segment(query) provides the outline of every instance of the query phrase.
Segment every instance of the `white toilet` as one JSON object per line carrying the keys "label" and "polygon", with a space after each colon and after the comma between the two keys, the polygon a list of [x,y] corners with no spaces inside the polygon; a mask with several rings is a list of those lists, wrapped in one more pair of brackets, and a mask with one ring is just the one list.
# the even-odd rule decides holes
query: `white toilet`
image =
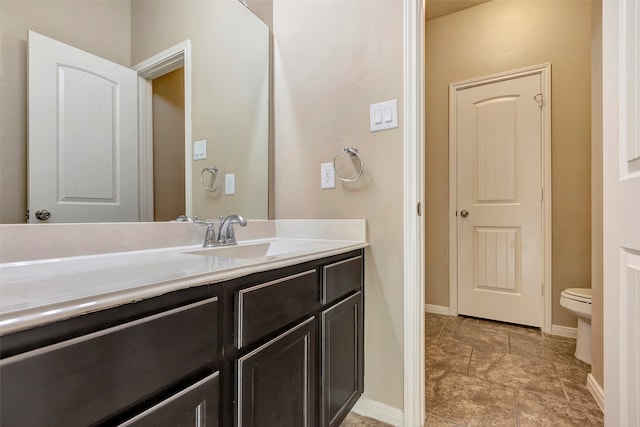
{"label": "white toilet", "polygon": [[578,317],[577,339],[576,346],[575,357],[591,365],[591,335],[592,293],[590,288],[569,288],[561,292],[560,305]]}

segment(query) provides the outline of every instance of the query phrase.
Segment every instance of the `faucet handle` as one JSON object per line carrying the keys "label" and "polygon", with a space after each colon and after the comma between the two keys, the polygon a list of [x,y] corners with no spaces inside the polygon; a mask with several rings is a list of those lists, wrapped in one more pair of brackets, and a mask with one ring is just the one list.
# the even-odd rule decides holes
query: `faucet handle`
{"label": "faucet handle", "polygon": [[215,246],[216,242],[216,238],[213,221],[208,221],[207,228],[203,245],[203,247],[210,247]]}
{"label": "faucet handle", "polygon": [[212,247],[216,245],[216,238],[214,226],[214,222],[211,220],[198,220],[196,219],[193,224],[207,226],[207,230],[206,231],[204,240],[203,247]]}

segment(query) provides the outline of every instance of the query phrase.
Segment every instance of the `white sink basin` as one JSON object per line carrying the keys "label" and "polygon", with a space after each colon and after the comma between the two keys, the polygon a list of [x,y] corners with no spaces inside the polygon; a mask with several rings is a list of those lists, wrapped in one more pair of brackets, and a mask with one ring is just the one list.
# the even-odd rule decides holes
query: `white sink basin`
{"label": "white sink basin", "polygon": [[216,257],[232,258],[243,259],[250,259],[270,257],[292,253],[296,253],[315,249],[314,245],[286,242],[266,242],[261,243],[222,247],[205,248],[197,250],[185,252],[187,254]]}

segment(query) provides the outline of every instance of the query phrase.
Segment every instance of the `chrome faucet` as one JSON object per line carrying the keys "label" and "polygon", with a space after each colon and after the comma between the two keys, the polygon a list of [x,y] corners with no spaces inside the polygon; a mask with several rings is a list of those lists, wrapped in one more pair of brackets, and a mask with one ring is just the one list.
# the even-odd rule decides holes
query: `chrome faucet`
{"label": "chrome faucet", "polygon": [[203,247],[211,247],[216,246],[217,243],[215,234],[214,225],[213,221],[208,220],[210,221],[203,221],[207,226],[207,228],[203,244]]}
{"label": "chrome faucet", "polygon": [[197,216],[193,218],[187,215],[181,215],[176,218],[176,221],[181,222],[189,222],[198,225],[207,226],[207,228],[203,244],[203,247],[212,247],[217,245],[217,243],[214,226],[214,222],[211,220],[202,221],[204,220],[199,220]]}
{"label": "chrome faucet", "polygon": [[193,222],[194,224],[199,225],[208,226],[204,238],[203,247],[212,247],[217,245],[217,242],[214,227],[214,223],[212,220],[208,220],[204,221],[195,219]]}
{"label": "chrome faucet", "polygon": [[202,221],[195,217],[193,218],[186,215],[181,215],[175,219],[176,221],[189,222],[198,225],[207,226],[203,246],[204,247],[224,246],[237,244],[233,227],[233,224],[238,224],[242,227],[246,227],[247,220],[241,216],[233,214],[224,218],[221,216],[219,220],[220,224],[217,239],[214,227],[214,222],[211,220]]}
{"label": "chrome faucet", "polygon": [[241,216],[234,214],[232,214],[223,219],[221,222],[218,233],[218,238],[216,244],[220,246],[225,245],[233,245],[237,244],[233,227],[233,224],[237,224],[244,228],[247,224],[247,220]]}

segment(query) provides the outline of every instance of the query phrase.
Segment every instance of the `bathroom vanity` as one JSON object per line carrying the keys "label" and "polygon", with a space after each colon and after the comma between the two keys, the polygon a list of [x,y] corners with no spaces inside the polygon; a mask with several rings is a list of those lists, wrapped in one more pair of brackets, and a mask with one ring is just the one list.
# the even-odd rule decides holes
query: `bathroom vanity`
{"label": "bathroom vanity", "polygon": [[[259,243],[263,255],[257,254],[256,243],[217,252],[192,247],[152,252],[158,263],[184,262],[183,271],[191,271],[173,284],[141,283],[139,278],[132,279],[137,285],[117,292],[123,299],[118,304],[110,294],[59,302],[52,308],[24,310],[13,317],[2,314],[3,333],[0,337],[0,424],[4,426],[32,425],[221,426],[338,426],[363,392],[364,242],[294,241],[274,240]],[[116,265],[126,259],[146,269],[147,250],[117,255],[95,256],[102,259],[101,265]],[[47,316],[44,310],[64,312],[64,318],[42,322],[36,321],[37,315]],[[77,307],[101,300],[111,302],[84,312]],[[37,270],[49,268],[46,262],[33,265],[32,277],[38,277]],[[194,262],[210,272],[195,275]],[[77,274],[90,276],[90,267],[83,271],[81,259]],[[23,320],[28,327],[14,326]],[[91,257],[89,264],[99,261]]]}

